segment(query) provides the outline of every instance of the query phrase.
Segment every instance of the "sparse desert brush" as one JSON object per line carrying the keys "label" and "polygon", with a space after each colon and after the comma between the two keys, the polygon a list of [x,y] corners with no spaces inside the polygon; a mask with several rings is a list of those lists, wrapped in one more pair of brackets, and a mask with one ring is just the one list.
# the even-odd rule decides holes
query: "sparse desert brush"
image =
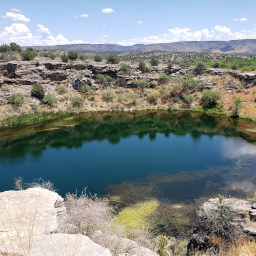
{"label": "sparse desert brush", "polygon": [[[97,198],[96,196],[88,196],[85,191],[79,196],[72,194],[67,194],[65,201],[65,205],[67,209],[67,213],[59,222],[61,227],[60,231],[67,233],[77,234],[78,233],[85,234],[95,242],[105,247],[109,248],[112,253],[116,254],[121,253],[125,253],[124,246],[127,236],[124,227],[118,224],[114,218],[115,210],[114,208],[110,206],[109,201],[106,199]],[[152,248],[152,236],[148,231],[141,226],[141,228],[129,229],[129,236],[127,237],[134,239],[139,245],[143,245]]]}

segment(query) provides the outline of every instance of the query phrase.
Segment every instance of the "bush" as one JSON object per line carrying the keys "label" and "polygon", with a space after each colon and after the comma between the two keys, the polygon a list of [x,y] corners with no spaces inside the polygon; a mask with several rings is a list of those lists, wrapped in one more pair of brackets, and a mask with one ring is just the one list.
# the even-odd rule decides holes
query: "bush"
{"label": "bush", "polygon": [[13,42],[11,44],[10,42],[10,47],[12,51],[21,52],[21,47],[17,44]]}
{"label": "bush", "polygon": [[113,78],[107,75],[104,75],[100,74],[96,76],[96,79],[99,84],[103,85],[103,87],[105,87],[110,86],[113,81]]}
{"label": "bush", "polygon": [[205,63],[201,62],[198,62],[194,70],[195,75],[199,75],[203,74],[206,70],[206,66]]}
{"label": "bush", "polygon": [[218,103],[217,101],[221,99],[221,97],[219,93],[215,91],[208,91],[206,92],[205,92],[201,98],[201,105],[202,103],[203,107],[208,108],[212,108],[216,107]]}
{"label": "bush", "polygon": [[115,94],[113,92],[109,91],[106,91],[102,93],[102,98],[105,100],[109,101],[113,101],[114,97],[115,99]]}
{"label": "bush", "polygon": [[133,102],[134,105],[138,104],[137,103],[137,99],[140,98],[140,95],[136,93],[132,93],[134,94],[131,94],[131,98]]}
{"label": "bush", "polygon": [[103,56],[97,55],[94,56],[94,61],[97,62],[102,62],[103,58],[101,57]]}
{"label": "bush", "polygon": [[220,63],[219,62],[215,62],[213,65],[213,68],[220,68]]}
{"label": "bush", "polygon": [[148,82],[147,81],[143,79],[137,79],[139,80],[134,79],[136,80],[132,80],[132,86],[136,88],[142,88],[140,89],[148,88],[149,86]]}
{"label": "bush", "polygon": [[66,63],[67,63],[69,59],[67,55],[65,54],[64,53],[61,57],[61,60]]}
{"label": "bush", "polygon": [[173,66],[174,65],[170,62],[169,61],[167,68],[169,72],[170,72]]}
{"label": "bush", "polygon": [[157,58],[155,57],[152,58],[150,64],[151,62],[151,66],[158,66],[159,64],[159,62]]}
{"label": "bush", "polygon": [[107,63],[114,64],[118,64],[120,61],[119,57],[115,54],[110,54],[106,57]]}
{"label": "bush", "polygon": [[38,67],[40,66],[40,62],[38,60],[35,65]]}
{"label": "bush", "polygon": [[11,47],[6,44],[2,44],[0,47],[0,52],[3,53],[10,52],[11,51]]}
{"label": "bush", "polygon": [[143,61],[142,60],[139,64],[139,67],[138,67],[141,72],[145,73],[149,72],[149,70],[146,66],[145,62]]}
{"label": "bush", "polygon": [[120,69],[119,74],[124,75],[130,75],[131,73],[131,67],[128,65],[124,63],[122,63],[121,66],[121,71]]}
{"label": "bush", "polygon": [[65,86],[61,85],[59,85],[56,89],[58,94],[61,95],[67,92],[67,88]]}
{"label": "bush", "polygon": [[47,105],[51,106],[57,103],[58,102],[57,98],[53,95],[51,94],[47,94],[43,99],[43,103],[45,104],[49,104]]}
{"label": "bush", "polygon": [[12,94],[10,98],[10,102],[15,105],[22,105],[23,102],[25,97],[24,96],[22,93],[16,93]]}
{"label": "bush", "polygon": [[84,99],[83,101],[83,98],[79,97],[76,97],[72,98],[72,105],[75,107],[80,107],[83,103]]}
{"label": "bush", "polygon": [[67,59],[73,60],[73,61],[78,59],[78,53],[75,51],[68,51],[67,57],[69,58]]}
{"label": "bush", "polygon": [[34,59],[36,56],[37,54],[38,53],[31,48],[28,48],[24,51],[22,51],[22,60],[26,61],[30,61]]}
{"label": "bush", "polygon": [[36,98],[40,100],[42,100],[44,98],[45,94],[45,92],[43,86],[39,84],[34,84],[36,85],[33,85],[31,92],[31,96]]}
{"label": "bush", "polygon": [[84,54],[79,54],[79,57],[78,55],[79,60],[84,61],[85,61],[86,57]]}
{"label": "bush", "polygon": [[185,103],[189,106],[190,106],[194,99],[192,95],[187,95],[183,96],[183,99]]}
{"label": "bush", "polygon": [[170,82],[171,78],[166,74],[161,74],[158,80],[159,84],[165,84],[169,82]]}
{"label": "bush", "polygon": [[151,93],[147,95],[147,101],[151,104],[156,104],[157,100],[159,96],[159,94],[157,93]]}
{"label": "bush", "polygon": [[241,108],[241,98],[236,98],[233,104],[232,109],[232,117],[236,118],[239,117],[240,112]]}
{"label": "bush", "polygon": [[48,56],[50,59],[54,60],[56,57],[56,55],[52,52],[50,52]]}

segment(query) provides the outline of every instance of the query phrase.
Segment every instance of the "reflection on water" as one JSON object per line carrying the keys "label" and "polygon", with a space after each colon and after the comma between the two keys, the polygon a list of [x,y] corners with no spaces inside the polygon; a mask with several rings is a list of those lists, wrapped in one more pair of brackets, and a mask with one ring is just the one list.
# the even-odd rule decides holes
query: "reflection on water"
{"label": "reflection on water", "polygon": [[237,121],[227,118],[218,118],[188,113],[154,112],[150,113],[131,113],[95,114],[81,115],[37,126],[0,131],[0,173],[1,177],[0,186],[1,191],[12,188],[13,178],[21,176],[28,182],[40,177],[52,181],[62,195],[69,192],[81,191],[86,185],[92,193],[117,195],[127,204],[151,198],[158,198],[163,204],[195,202],[198,198],[214,196],[219,193],[244,197],[249,190],[255,189],[256,180],[255,163],[256,146],[252,145],[256,140],[256,134],[249,131],[256,125],[243,121]]}

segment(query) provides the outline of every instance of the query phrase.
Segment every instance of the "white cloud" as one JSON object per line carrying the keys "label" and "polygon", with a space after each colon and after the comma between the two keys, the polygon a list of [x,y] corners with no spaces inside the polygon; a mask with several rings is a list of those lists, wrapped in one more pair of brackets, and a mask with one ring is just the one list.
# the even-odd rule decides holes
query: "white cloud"
{"label": "white cloud", "polygon": [[247,22],[247,18],[234,18],[234,22],[235,21]]}
{"label": "white cloud", "polygon": [[167,31],[170,33],[163,33],[165,34],[147,36],[147,37],[134,38],[118,42],[116,43],[123,45],[131,45],[139,43],[147,44],[158,43],[165,43],[185,41],[210,41],[217,40],[224,41],[240,39],[251,39],[256,38],[256,27],[252,29],[233,32],[229,27],[217,25],[212,29],[205,28],[201,30],[193,30],[189,28],[171,28]]}
{"label": "white cloud", "polygon": [[16,8],[12,8],[11,11],[14,12],[21,12],[21,10]]}
{"label": "white cloud", "polygon": [[102,37],[107,38],[109,37],[109,35],[105,35]]}
{"label": "white cloud", "polygon": [[114,11],[114,9],[110,8],[104,8],[106,9],[102,9],[102,13],[107,14],[115,12]]}
{"label": "white cloud", "polygon": [[30,19],[21,14],[19,14],[11,12],[7,12],[3,18],[10,19],[15,22],[25,22],[25,23],[30,21]]}
{"label": "white cloud", "polygon": [[136,23],[141,24],[144,22],[140,20]]}
{"label": "white cloud", "polygon": [[74,43],[85,43],[81,40],[77,40],[71,41],[67,38],[62,35],[63,34],[59,34],[56,36],[52,35],[49,29],[42,25],[41,24],[37,25],[37,32],[36,34],[32,34],[32,33],[27,25],[19,23],[15,23],[10,26],[6,26],[3,30],[4,31],[0,31],[0,44],[5,43],[15,42],[19,44],[24,46],[45,45],[56,45]]}
{"label": "white cloud", "polygon": [[83,18],[88,18],[90,16],[87,14],[81,14],[80,17]]}
{"label": "white cloud", "polygon": [[106,24],[102,24],[103,28],[104,27],[108,26]]}

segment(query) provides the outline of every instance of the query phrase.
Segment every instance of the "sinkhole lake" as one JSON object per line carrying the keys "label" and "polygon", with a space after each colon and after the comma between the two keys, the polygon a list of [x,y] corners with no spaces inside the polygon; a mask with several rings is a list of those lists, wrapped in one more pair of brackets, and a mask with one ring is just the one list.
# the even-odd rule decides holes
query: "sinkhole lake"
{"label": "sinkhole lake", "polygon": [[58,192],[63,195],[69,192],[81,192],[85,186],[90,193],[117,195],[126,195],[127,200],[140,200],[154,197],[159,199],[162,203],[190,202],[200,197],[206,197],[213,196],[219,193],[241,196],[256,188],[256,143],[255,123],[225,117],[221,118],[182,112],[163,112],[131,113],[116,113],[86,114],[71,117],[34,126],[0,130],[0,191],[8,190],[13,188],[15,178],[22,177],[24,181],[28,183],[40,178],[51,181]]}

